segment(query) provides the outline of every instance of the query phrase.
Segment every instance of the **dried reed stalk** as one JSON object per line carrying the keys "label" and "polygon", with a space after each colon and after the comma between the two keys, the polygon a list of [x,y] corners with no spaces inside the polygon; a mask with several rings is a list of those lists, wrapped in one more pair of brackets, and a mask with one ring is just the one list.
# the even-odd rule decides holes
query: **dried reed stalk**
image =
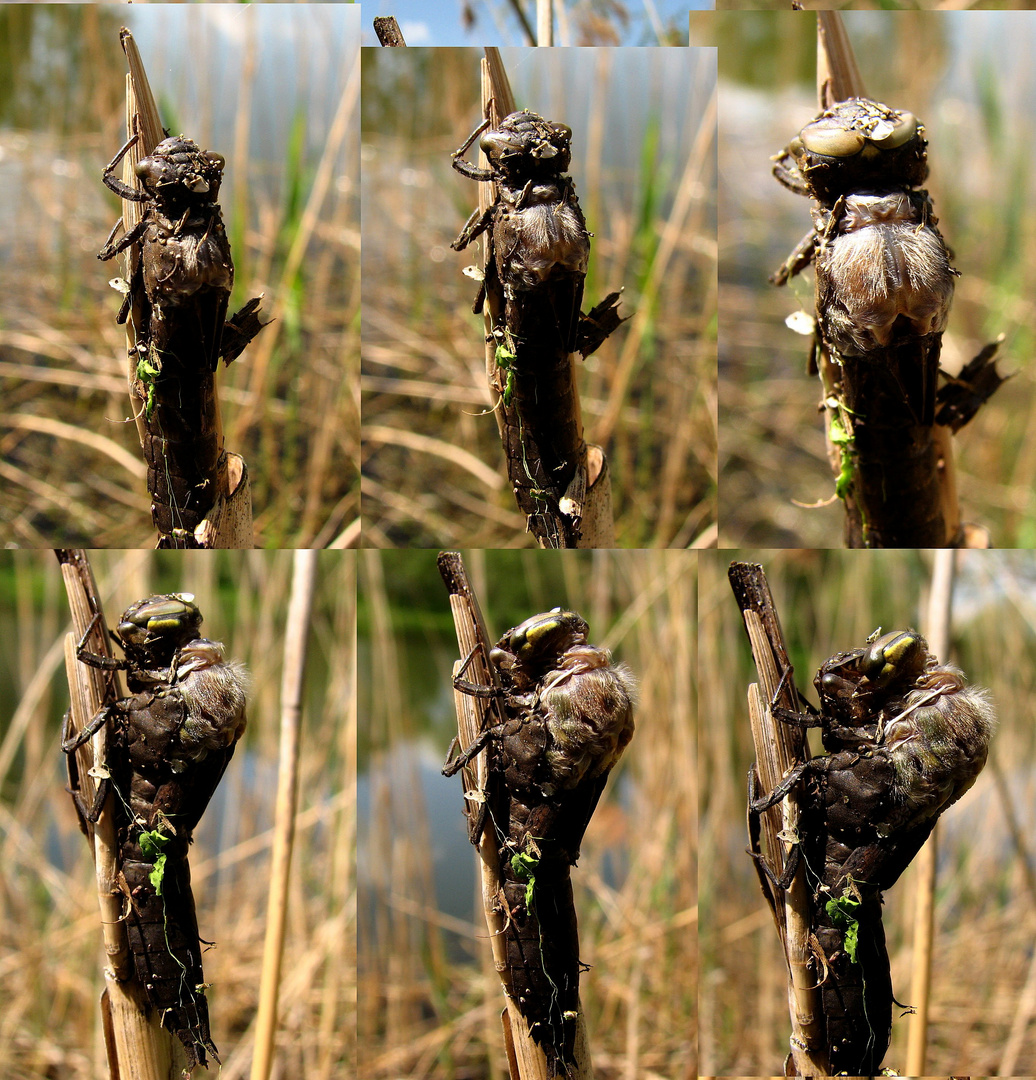
{"label": "dried reed stalk", "polygon": [[297,807],[301,709],[306,667],[308,631],[316,582],[317,552],[313,550],[295,551],[291,593],[285,633],[279,764],[266,929],[256,1022],[255,1047],[251,1070],[251,1080],[267,1080],[272,1071],[274,1043],[277,1027],[277,1012]]}
{"label": "dried reed stalk", "polygon": [[[112,808],[112,793],[88,835],[93,850],[102,933],[107,961],[103,971],[105,986],[100,1002],[109,1073],[113,1080],[176,1080],[186,1060],[179,1042],[161,1026],[158,1014],[148,1006],[143,990],[134,979],[127,938],[122,923],[124,899],[119,883],[118,847]],[[74,633],[66,636],[65,655],[74,729],[80,731],[103,706],[121,697],[116,673],[107,673],[78,661],[76,647],[86,636],[85,647],[100,655],[112,657],[109,637],[86,551],[61,548],[55,552],[60,563],[73,621]],[[107,767],[107,724],[103,727],[76,752],[80,786],[85,800],[94,796],[93,771]]]}
{"label": "dried reed stalk", "polygon": [[[742,613],[761,683],[749,686],[749,708],[761,795],[774,789],[793,765],[810,757],[803,729],[775,722],[770,703],[798,712],[798,698],[778,617],[762,565],[734,562],[729,569],[729,580]],[[789,974],[788,997],[792,1025],[791,1056],[796,1075],[808,1076],[829,1075],[824,1020],[815,961],[810,943],[812,924],[812,900],[801,864],[785,891],[775,886],[760,868],[759,875],[763,891],[770,906],[787,960]],[[775,878],[782,875],[787,851],[799,833],[802,784],[797,784],[779,806],[770,807],[761,814],[762,854]]]}
{"label": "dried reed stalk", "polygon": [[[913,1008],[908,1024],[907,1071],[909,1075],[922,1076],[925,1071],[931,990],[937,851],[939,828],[938,823],[914,860],[916,883],[910,1001]],[[949,656],[949,636],[953,583],[956,555],[950,550],[936,551],[926,624],[926,636],[933,654],[940,657]]]}

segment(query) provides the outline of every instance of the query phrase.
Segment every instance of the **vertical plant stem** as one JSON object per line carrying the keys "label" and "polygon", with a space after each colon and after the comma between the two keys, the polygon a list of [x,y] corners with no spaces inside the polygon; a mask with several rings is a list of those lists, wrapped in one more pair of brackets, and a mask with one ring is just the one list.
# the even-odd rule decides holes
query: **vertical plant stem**
{"label": "vertical plant stem", "polygon": [[[797,712],[798,701],[782,631],[763,568],[757,564],[733,562],[729,569],[730,583],[744,619],[761,683],[749,687],[749,709],[762,794],[774,789],[792,765],[809,757],[804,731],[775,721],[770,702]],[[810,939],[813,922],[811,893],[800,866],[786,890],[776,887],[762,871],[758,876],[771,909],[787,960],[789,976],[788,997],[792,1028],[791,1053],[797,1075],[828,1075],[825,1027]],[[779,877],[784,868],[786,838],[798,837],[801,785],[797,785],[779,807],[771,807],[762,813],[763,852],[775,877]]]}
{"label": "vertical plant stem", "polygon": [[315,587],[318,552],[311,550],[295,551],[292,585],[285,635],[279,762],[267,921],[256,1023],[255,1051],[251,1071],[251,1080],[267,1080],[271,1073],[277,1021],[277,1010],[297,805],[301,706],[305,677],[308,631]]}
{"label": "vertical plant stem", "polygon": [[374,28],[381,45],[385,47],[404,47],[406,43],[394,17],[374,17]]}
{"label": "vertical plant stem", "polygon": [[553,32],[553,0],[537,0],[536,4],[537,16],[537,36],[536,45],[541,46],[550,46],[554,45]]}
{"label": "vertical plant stem", "polygon": [[[119,886],[118,846],[112,809],[111,792],[91,833],[102,933],[107,961],[103,970],[105,986],[101,1001],[102,1020],[110,1077],[146,1080],[173,1080],[183,1064],[184,1055],[173,1035],[161,1027],[158,1015],[148,1008],[144,993],[133,978],[128,944],[122,922],[124,897]],[[81,730],[102,707],[120,697],[117,676],[79,662],[75,649],[92,625],[85,648],[111,658],[110,641],[87,553],[78,549],[58,549],[56,553],[68,596],[74,630],[65,640],[65,658],[75,730]],[[107,725],[103,726],[91,740],[77,751],[79,782],[85,798],[92,799],[95,785],[90,770],[104,766],[107,759]]]}
{"label": "vertical plant stem", "polygon": [[[907,1057],[907,1073],[920,1077],[925,1071],[931,988],[938,830],[937,824],[914,861],[916,886],[910,1002],[914,1009],[909,1019]],[[933,654],[945,658],[949,656],[949,636],[956,554],[946,549],[935,552],[934,567],[928,609],[926,635]]]}

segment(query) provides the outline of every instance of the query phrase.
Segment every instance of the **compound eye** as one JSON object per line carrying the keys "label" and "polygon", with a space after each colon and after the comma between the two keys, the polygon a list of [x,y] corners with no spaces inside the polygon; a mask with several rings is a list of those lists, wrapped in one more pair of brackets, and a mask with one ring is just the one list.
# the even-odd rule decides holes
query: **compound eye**
{"label": "compound eye", "polygon": [[218,169],[222,171],[225,166],[225,157],[215,152],[206,152],[204,156],[208,161]]}
{"label": "compound eye", "polygon": [[499,670],[507,670],[512,667],[514,658],[513,654],[502,648],[498,647],[493,647],[490,652],[490,662]]}
{"label": "compound eye", "polygon": [[918,134],[919,122],[915,116],[908,112],[903,112],[900,117],[900,122],[882,137],[878,137],[878,133],[871,136],[871,140],[884,150],[896,149],[912,140]]}
{"label": "compound eye", "polygon": [[539,620],[524,628],[524,632],[516,635],[515,645],[517,653],[523,660],[527,660],[546,651],[563,626],[555,617],[541,617]]}
{"label": "compound eye", "polygon": [[511,632],[509,644],[515,654],[523,663],[529,663],[541,658],[558,654],[573,643],[573,639],[585,634],[587,629],[585,622],[576,613],[556,608],[549,612],[532,617]]}
{"label": "compound eye", "polygon": [[794,140],[789,149],[798,141],[805,150],[818,155],[839,158],[852,156],[860,152],[866,141],[865,137],[858,131],[847,129],[839,123],[826,119],[822,119],[808,125],[801,130],[798,140]]}
{"label": "compound eye", "polygon": [[497,159],[508,153],[520,152],[524,146],[521,140],[512,137],[501,131],[488,131],[481,136],[479,143],[480,148],[490,160]]}
{"label": "compound eye", "polygon": [[831,698],[850,697],[855,688],[852,682],[829,671],[820,678],[820,692],[824,695]]}
{"label": "compound eye", "polygon": [[566,142],[571,141],[572,135],[572,129],[567,125],[560,123],[556,123],[552,125],[555,136],[560,136],[560,138]]}
{"label": "compound eye", "polygon": [[868,651],[866,659],[862,667],[865,675],[876,684],[885,685],[894,679],[897,675],[908,674],[916,674],[919,668],[918,661],[922,658],[923,646],[920,638],[912,632],[895,632],[884,636],[876,641]]}

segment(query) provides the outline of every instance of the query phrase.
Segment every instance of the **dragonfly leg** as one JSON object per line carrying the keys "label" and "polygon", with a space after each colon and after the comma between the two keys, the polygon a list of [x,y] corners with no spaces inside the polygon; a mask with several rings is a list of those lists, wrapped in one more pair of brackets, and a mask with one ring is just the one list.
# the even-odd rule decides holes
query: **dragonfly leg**
{"label": "dragonfly leg", "polygon": [[98,611],[92,618],[77,646],[76,653],[78,659],[82,662],[93,667],[108,671],[126,670],[128,666],[126,661],[90,652],[86,647],[87,640],[101,619],[101,615]]}
{"label": "dragonfly leg", "polygon": [[471,163],[464,159],[463,155],[480,135],[490,126],[491,121],[487,117],[478,125],[461,146],[452,154],[452,163],[454,168],[463,175],[471,179],[479,181],[489,181],[493,179],[494,175],[491,169],[482,168]]}
{"label": "dragonfly leg", "polygon": [[71,727],[71,709],[66,713],[63,727],[61,747],[64,753],[69,754],[73,753],[99,731],[111,714],[111,705],[105,705],[97,713],[81,731],[70,735]]}
{"label": "dragonfly leg", "polygon": [[114,175],[115,166],[119,163],[132,146],[138,141],[140,135],[134,135],[129,139],[105,168],[102,178],[103,183],[111,190],[122,198],[130,201],[141,202],[148,201],[152,196],[128,186]]}
{"label": "dragonfly leg", "polygon": [[88,805],[79,789],[79,772],[75,752],[88,738],[100,728],[108,714],[108,707],[104,707],[84,730],[75,735],[71,735],[71,710],[67,711],[64,718],[62,730],[62,749],[68,756],[69,791],[72,796],[84,832],[88,832],[87,823],[96,823],[106,800],[110,786],[110,779],[106,776],[101,778],[97,785],[92,804]]}
{"label": "dragonfly leg", "polygon": [[782,890],[787,890],[801,862],[801,849],[799,843],[795,843],[787,853],[785,864],[779,876],[774,874],[769,865],[765,856],[758,850],[758,825],[759,815],[765,810],[775,805],[787,796],[791,789],[808,769],[811,762],[807,761],[796,764],[777,787],[768,796],[758,797],[758,777],[754,763],[749,769],[748,784],[750,830],[753,840],[753,847],[747,850],[757,865],[774,886]]}
{"label": "dragonfly leg", "polygon": [[145,216],[128,232],[117,241],[113,239],[124,219],[119,219],[113,227],[104,245],[96,257],[103,261],[109,260],[135,243],[144,233],[148,225],[148,218]]}
{"label": "dragonfly leg", "polygon": [[497,727],[491,727],[482,731],[471,745],[457,757],[452,757],[455,750],[459,748],[459,737],[455,736],[451,743],[446,761],[442,770],[444,776],[451,777],[457,773],[482,751],[496,731]]}
{"label": "dragonfly leg", "polygon": [[483,213],[477,208],[473,211],[458,237],[451,244],[451,249],[461,251],[487,229],[493,218],[494,207],[490,206]]}

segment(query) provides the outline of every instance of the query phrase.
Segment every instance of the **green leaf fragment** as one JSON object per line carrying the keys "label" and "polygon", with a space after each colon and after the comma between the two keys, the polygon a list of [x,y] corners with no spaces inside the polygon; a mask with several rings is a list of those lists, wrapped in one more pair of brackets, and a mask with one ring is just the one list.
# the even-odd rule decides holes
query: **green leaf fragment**
{"label": "green leaf fragment", "polygon": [[161,367],[152,362],[148,354],[139,357],[136,368],[136,376],[147,390],[147,395],[145,399],[145,417],[150,420],[154,409],[155,393],[154,379],[160,373]]}
{"label": "green leaf fragment", "polygon": [[525,853],[516,853],[510,860],[512,869],[518,881],[526,883],[525,896],[526,908],[531,910],[535,886],[535,873],[538,866],[539,860]]}
{"label": "green leaf fragment", "polygon": [[161,850],[172,838],[163,834],[159,830],[141,831],[138,842],[142,853],[146,859],[153,862],[153,868],[149,874],[149,880],[155,889],[156,895],[161,896],[167,857]]}
{"label": "green leaf fragment", "polygon": [[160,854],[155,860],[153,869],[149,874],[149,879],[156,892],[156,895],[161,896],[167,857],[165,854]]}
{"label": "green leaf fragment", "polygon": [[826,902],[825,909],[833,924],[843,931],[844,949],[851,962],[858,963],[857,954],[859,939],[859,927],[858,912],[861,906],[861,901],[853,898],[847,889],[840,898],[832,898]]}
{"label": "green leaf fragment", "polygon": [[153,363],[147,356],[142,356],[138,361],[136,370],[137,376],[142,382],[149,383],[160,373],[160,368]]}
{"label": "green leaf fragment", "polygon": [[507,372],[507,381],[502,395],[505,406],[510,406],[514,390],[514,373],[511,367],[512,362],[516,359],[516,353],[505,344],[501,343],[496,346],[495,357],[497,366]]}
{"label": "green leaf fragment", "polygon": [[832,444],[840,449],[840,472],[836,480],[836,493],[837,497],[844,500],[851,484],[853,475],[851,447],[853,443],[853,438],[846,430],[840,418],[835,416],[830,420],[829,431],[829,437]]}

